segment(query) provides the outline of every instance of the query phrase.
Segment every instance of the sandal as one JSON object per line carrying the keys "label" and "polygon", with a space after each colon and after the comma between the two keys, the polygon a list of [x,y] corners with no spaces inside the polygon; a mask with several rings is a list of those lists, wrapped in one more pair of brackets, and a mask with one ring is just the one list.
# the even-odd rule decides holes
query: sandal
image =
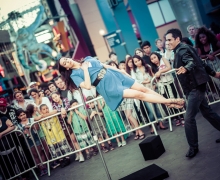
{"label": "sandal", "polygon": [[109,151],[105,146],[101,146],[101,149],[103,153],[107,153]]}
{"label": "sandal", "polygon": [[109,149],[110,151],[114,150],[114,148],[111,143],[108,143]]}
{"label": "sandal", "polygon": [[137,134],[134,138],[134,140],[138,140],[140,136],[138,135]]}
{"label": "sandal", "polygon": [[143,135],[139,135],[139,140],[141,140],[145,138],[145,134],[141,134]]}

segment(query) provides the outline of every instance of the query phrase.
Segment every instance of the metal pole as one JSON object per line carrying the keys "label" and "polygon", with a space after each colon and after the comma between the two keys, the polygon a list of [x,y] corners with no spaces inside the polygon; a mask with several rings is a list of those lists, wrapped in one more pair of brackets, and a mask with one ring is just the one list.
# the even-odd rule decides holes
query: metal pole
{"label": "metal pole", "polygon": [[[98,143],[98,138],[93,126],[90,122],[91,122],[90,117],[87,111],[86,112],[88,119],[90,125],[94,134],[93,138],[95,142],[101,157],[102,162],[104,166],[107,176],[109,180],[112,180],[109,172],[105,161],[103,156],[102,152]],[[79,88],[80,96],[81,96],[84,107],[86,107],[86,103],[83,96],[81,88]]]}

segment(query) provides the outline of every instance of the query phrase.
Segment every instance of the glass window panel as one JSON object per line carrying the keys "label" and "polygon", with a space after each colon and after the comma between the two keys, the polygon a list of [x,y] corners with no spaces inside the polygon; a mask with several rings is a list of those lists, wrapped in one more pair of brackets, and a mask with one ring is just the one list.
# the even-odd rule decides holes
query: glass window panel
{"label": "glass window panel", "polygon": [[158,3],[151,3],[153,4],[149,4],[148,7],[152,18],[154,23],[155,27],[165,24],[164,20],[159,7]]}
{"label": "glass window panel", "polygon": [[168,1],[169,0],[163,0],[159,1],[160,6],[164,17],[166,22],[166,23],[176,20],[176,19],[173,12],[171,7]]}

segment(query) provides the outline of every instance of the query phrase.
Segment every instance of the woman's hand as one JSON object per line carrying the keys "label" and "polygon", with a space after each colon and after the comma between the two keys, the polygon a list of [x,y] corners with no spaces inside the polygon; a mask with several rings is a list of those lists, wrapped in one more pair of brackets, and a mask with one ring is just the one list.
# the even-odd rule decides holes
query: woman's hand
{"label": "woman's hand", "polygon": [[156,74],[155,72],[155,77],[158,78],[160,77],[161,73],[159,70]]}
{"label": "woman's hand", "polygon": [[86,70],[87,70],[89,66],[89,62],[84,62],[83,64],[82,62],[81,69]]}
{"label": "woman's hand", "polygon": [[215,58],[216,57],[210,54],[207,55],[207,56],[209,60],[213,61]]}

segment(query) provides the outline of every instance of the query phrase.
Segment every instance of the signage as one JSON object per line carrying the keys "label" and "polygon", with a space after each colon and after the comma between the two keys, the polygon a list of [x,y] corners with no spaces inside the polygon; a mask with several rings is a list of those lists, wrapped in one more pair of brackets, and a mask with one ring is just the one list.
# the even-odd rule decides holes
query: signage
{"label": "signage", "polygon": [[121,45],[122,42],[120,36],[119,32],[121,31],[116,31],[105,35],[104,36],[108,43],[111,48],[115,47],[119,45]]}

